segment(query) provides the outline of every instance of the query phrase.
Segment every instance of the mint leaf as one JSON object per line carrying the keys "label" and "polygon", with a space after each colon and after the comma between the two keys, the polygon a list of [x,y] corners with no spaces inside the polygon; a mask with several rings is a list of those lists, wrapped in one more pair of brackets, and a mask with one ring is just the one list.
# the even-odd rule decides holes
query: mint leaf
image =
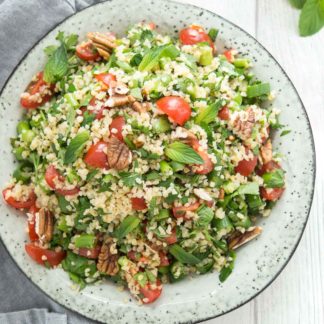
{"label": "mint leaf", "polygon": [[64,164],[74,163],[76,159],[81,155],[82,151],[90,137],[90,135],[88,131],[83,131],[74,137],[69,144],[66,150],[64,157]]}
{"label": "mint leaf", "polygon": [[129,187],[133,187],[137,185],[136,179],[140,179],[140,175],[136,173],[130,172],[119,172],[120,179],[121,179],[124,184],[125,185]]}
{"label": "mint leaf", "polygon": [[45,66],[44,73],[44,80],[49,83],[53,83],[59,80],[63,77],[64,77],[68,70],[68,61],[67,52],[64,44],[61,44],[50,57],[48,61]]}
{"label": "mint leaf", "polygon": [[183,143],[179,142],[175,142],[169,145],[168,145],[166,149],[165,150],[165,155],[171,159],[172,160],[180,163],[189,164],[203,164],[204,162],[202,158],[200,156],[194,149],[187,145]]}
{"label": "mint leaf", "polygon": [[289,1],[293,7],[294,6],[296,8],[301,9],[304,5],[306,1],[307,0],[289,0]]}
{"label": "mint leaf", "polygon": [[215,121],[219,109],[222,105],[222,100],[218,100],[218,101],[214,103],[203,109],[201,109],[195,120],[196,123],[199,124],[203,123],[207,125],[208,124],[214,121]]}
{"label": "mint leaf", "polygon": [[324,0],[307,0],[305,4],[302,9],[299,21],[299,32],[301,36],[309,36],[314,34],[320,30],[324,25]]}
{"label": "mint leaf", "polygon": [[284,171],[281,169],[277,169],[273,171],[263,174],[262,179],[263,177],[264,183],[266,188],[281,188],[284,186],[285,182]]}
{"label": "mint leaf", "polygon": [[166,45],[155,47],[147,52],[144,56],[141,62],[138,67],[139,71],[149,71],[153,69],[156,64],[158,64],[159,60],[164,57],[170,57],[171,59],[175,59],[179,54],[180,52],[174,45],[170,44]]}

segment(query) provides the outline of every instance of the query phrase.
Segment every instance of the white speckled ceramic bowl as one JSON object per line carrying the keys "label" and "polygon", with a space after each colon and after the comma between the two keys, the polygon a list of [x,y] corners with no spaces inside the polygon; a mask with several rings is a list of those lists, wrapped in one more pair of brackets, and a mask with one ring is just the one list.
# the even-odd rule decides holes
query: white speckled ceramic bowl
{"label": "white speckled ceramic bowl", "polygon": [[270,217],[262,220],[261,224],[264,228],[264,233],[257,239],[239,250],[234,272],[225,283],[220,284],[217,273],[209,274],[174,284],[165,286],[162,296],[156,303],[148,306],[139,306],[129,296],[128,292],[119,292],[113,284],[104,283],[99,286],[91,286],[79,293],[71,289],[71,284],[66,273],[59,269],[48,270],[34,263],[24,252],[24,243],[28,240],[25,233],[26,221],[20,213],[0,202],[1,223],[0,228],[1,237],[11,255],[23,272],[41,289],[59,303],[90,318],[109,323],[166,323],[195,322],[221,315],[249,301],[272,282],[284,267],[294,252],[304,230],[312,201],[315,173],[315,154],[311,128],[303,105],[293,85],[283,70],[270,54],[252,37],[238,27],[211,12],[193,6],[158,0],[114,0],[90,7],[67,19],[53,30],[34,47],[17,67],[4,87],[0,99],[0,136],[1,140],[0,183],[1,187],[9,179],[9,175],[15,168],[14,160],[10,150],[9,137],[14,136],[17,122],[21,117],[23,112],[19,105],[19,96],[33,75],[42,68],[45,58],[42,48],[54,42],[55,36],[59,30],[80,34],[82,38],[89,31],[98,31],[113,30],[121,36],[128,26],[141,20],[154,21],[162,32],[174,33],[191,23],[197,23],[207,28],[215,27],[220,29],[217,48],[233,47],[239,50],[242,55],[251,57],[255,65],[254,72],[261,80],[268,80],[278,95],[275,105],[282,110],[281,122],[288,125],[293,131],[286,137],[274,137],[274,145],[287,156],[283,164],[287,174],[287,191],[274,209]]}

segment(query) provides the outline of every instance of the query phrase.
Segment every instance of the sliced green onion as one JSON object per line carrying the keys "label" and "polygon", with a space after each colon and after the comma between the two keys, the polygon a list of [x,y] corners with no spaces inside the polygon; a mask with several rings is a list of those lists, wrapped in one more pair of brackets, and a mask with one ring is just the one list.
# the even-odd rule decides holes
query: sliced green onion
{"label": "sliced green onion", "polygon": [[121,223],[114,232],[114,236],[119,240],[120,240],[135,229],[139,225],[140,221],[140,220],[138,217],[134,216],[127,216]]}
{"label": "sliced green onion", "polygon": [[82,234],[79,236],[77,236],[74,243],[77,248],[94,248],[96,243],[96,236],[92,234]]}
{"label": "sliced green onion", "polygon": [[173,172],[173,171],[172,167],[165,161],[163,159],[160,163],[160,169],[162,173],[164,173]]}
{"label": "sliced green onion", "polygon": [[268,95],[270,92],[270,84],[268,83],[259,83],[261,84],[249,85],[247,88],[247,97],[250,98],[258,97],[264,95]]}
{"label": "sliced green onion", "polygon": [[169,250],[172,255],[180,262],[186,264],[194,265],[199,263],[201,260],[192,254],[188,252],[187,252],[181,247],[177,244],[173,244],[170,248]]}

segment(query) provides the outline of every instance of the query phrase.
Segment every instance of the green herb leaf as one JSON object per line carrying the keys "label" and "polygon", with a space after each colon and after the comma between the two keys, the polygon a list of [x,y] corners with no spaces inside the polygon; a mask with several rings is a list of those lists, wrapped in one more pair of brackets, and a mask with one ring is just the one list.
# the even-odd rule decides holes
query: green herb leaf
{"label": "green herb leaf", "polygon": [[162,57],[170,57],[171,59],[175,59],[180,53],[178,49],[174,46],[174,45],[170,44],[169,45],[165,45],[156,47],[148,51],[143,58],[139,66],[138,67],[139,71],[148,71],[152,70]]}
{"label": "green herb leaf", "polygon": [[292,131],[290,130],[283,130],[280,134],[281,137],[287,135]]}
{"label": "green herb leaf", "polygon": [[196,225],[198,225],[200,227],[207,227],[208,225],[212,220],[214,216],[213,210],[210,208],[204,205],[202,205],[197,211],[197,213],[199,217],[197,221],[196,220]]}
{"label": "green herb leaf", "polygon": [[151,39],[153,38],[153,34],[151,30],[145,29],[147,30],[143,30],[140,36],[140,39],[142,42],[146,40],[147,39]]}
{"label": "green herb leaf", "polygon": [[214,43],[216,39],[218,34],[219,30],[215,28],[211,28],[208,33],[209,37],[211,38]]}
{"label": "green herb leaf", "polygon": [[63,195],[57,195],[58,203],[60,209],[62,213],[67,214],[71,213],[71,209],[67,208],[71,206],[69,202],[67,201]]}
{"label": "green herb leaf", "polygon": [[173,244],[169,249],[169,252],[180,262],[186,264],[194,265],[200,263],[201,261],[201,260],[192,254],[188,252],[187,252],[181,247],[177,244]]}
{"label": "green herb leaf", "polygon": [[265,187],[270,188],[281,188],[283,187],[285,183],[284,172],[282,169],[277,169],[273,171],[263,174],[263,176],[262,177],[264,181]]}
{"label": "green herb leaf", "polygon": [[120,179],[121,179],[124,184],[125,185],[129,187],[133,187],[137,185],[137,184],[136,180],[141,178],[139,174],[125,171],[126,172],[119,172]]}
{"label": "green herb leaf", "polygon": [[89,259],[78,255],[69,251],[67,252],[67,256],[62,262],[62,266],[65,271],[70,272],[82,278],[86,278],[86,271],[87,273],[87,277],[90,277],[94,275],[97,271],[96,265],[95,261]]}
{"label": "green herb leaf", "polygon": [[309,36],[314,34],[320,30],[324,25],[324,0],[307,0],[302,9],[299,21],[299,32],[301,36]]}
{"label": "green herb leaf", "polygon": [[249,182],[247,183],[242,185],[237,189],[236,193],[240,195],[248,194],[251,195],[258,195],[259,193],[259,185],[257,183],[253,182]]}
{"label": "green herb leaf", "polygon": [[165,150],[165,155],[171,159],[172,160],[180,163],[189,164],[203,164],[204,162],[202,158],[200,156],[194,149],[187,145],[183,143],[179,142],[175,142],[169,145],[168,145],[166,149]]}
{"label": "green herb leaf", "polygon": [[258,97],[264,95],[268,95],[270,92],[270,84],[268,83],[258,83],[260,84],[249,85],[247,88],[247,97],[250,98]]}
{"label": "green herb leaf", "polygon": [[220,282],[224,282],[229,276],[232,272],[234,267],[234,261],[236,257],[236,256],[234,251],[230,251],[229,254],[229,255],[232,259],[232,260],[227,266],[222,268],[220,272],[219,277]]}
{"label": "green herb leaf", "polygon": [[138,66],[141,62],[143,58],[141,54],[137,53],[139,54],[136,54],[132,57],[130,61],[130,65],[133,67]]}
{"label": "green herb leaf", "polygon": [[79,248],[94,248],[94,247],[96,243],[96,236],[92,234],[82,234],[76,238],[74,242],[76,247]]}
{"label": "green herb leaf", "polygon": [[148,214],[149,212],[150,217],[154,217],[155,213],[155,210],[157,206],[157,197],[153,197],[150,202],[149,205],[148,210]]}
{"label": "green herb leaf", "polygon": [[195,119],[195,122],[198,124],[205,123],[203,124],[208,124],[214,121],[215,121],[219,109],[222,105],[222,100],[219,100],[214,103],[210,105],[203,109],[201,109],[199,113]]}
{"label": "green herb leaf", "polygon": [[49,83],[53,83],[61,79],[67,73],[68,69],[68,61],[67,52],[64,44],[61,44],[55,51],[51,56],[45,66],[44,73],[44,80]]}
{"label": "green herb leaf", "polygon": [[296,8],[301,9],[304,5],[306,1],[307,0],[289,0],[292,6],[294,6]]}
{"label": "green herb leaf", "polygon": [[114,232],[114,236],[119,240],[123,239],[126,235],[134,230],[140,224],[140,220],[138,217],[134,216],[127,216],[116,229]]}
{"label": "green herb leaf", "polygon": [[83,126],[87,125],[91,125],[94,120],[95,120],[96,116],[96,115],[88,111],[85,111],[83,115],[83,120],[81,125]]}
{"label": "green herb leaf", "polygon": [[89,131],[83,131],[74,137],[71,141],[66,150],[64,157],[64,164],[67,164],[75,162],[77,158],[81,155],[82,151],[90,137]]}

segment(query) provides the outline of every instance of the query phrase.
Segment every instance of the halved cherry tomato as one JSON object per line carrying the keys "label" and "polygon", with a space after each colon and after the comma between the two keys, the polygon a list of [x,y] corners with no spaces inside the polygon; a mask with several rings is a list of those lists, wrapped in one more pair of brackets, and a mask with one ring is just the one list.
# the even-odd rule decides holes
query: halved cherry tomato
{"label": "halved cherry tomato", "polygon": [[261,187],[260,190],[260,194],[263,199],[270,201],[275,201],[279,199],[282,195],[285,189],[283,188],[267,188]]}
{"label": "halved cherry tomato", "polygon": [[[98,101],[94,96],[90,101],[88,105],[89,108],[89,106],[94,107],[96,107],[95,109],[89,110],[88,111],[90,114],[94,114],[95,115],[95,119],[100,120],[104,117],[104,115],[103,113],[106,108],[103,101],[102,103],[100,100],[101,104],[102,105],[98,108],[95,106],[97,106],[97,101]],[[82,111],[82,115],[84,115],[84,114],[86,110],[87,112],[87,107],[83,106],[85,107],[81,107],[80,110]]]}
{"label": "halved cherry tomato", "polygon": [[[31,82],[26,89],[24,94],[20,100],[21,105],[25,108],[28,109],[34,109],[42,105],[48,101],[50,100],[53,95],[52,90],[53,92],[54,85],[52,85],[44,81],[43,76],[43,72],[39,72],[36,76],[36,80]],[[40,101],[36,100],[32,100],[34,95],[40,95],[41,99]]]}
{"label": "halved cherry tomato", "polygon": [[[125,118],[122,116],[116,116],[112,121],[109,127],[109,128],[111,135],[117,137],[121,142],[125,142],[124,141],[122,133],[122,130],[125,125]],[[114,129],[118,132],[112,132],[112,129]]]}
{"label": "halved cherry tomato", "polygon": [[170,263],[166,253],[163,251],[159,251],[160,263],[159,267],[160,266],[168,266]]}
{"label": "halved cherry tomato", "polygon": [[46,262],[53,267],[59,265],[63,259],[64,259],[66,254],[65,251],[61,251],[57,252],[53,250],[44,249],[38,246],[33,243],[29,243],[25,245],[25,249],[27,253],[33,260],[42,265],[46,265]]}
{"label": "halved cherry tomato", "polygon": [[36,233],[35,226],[36,222],[35,215],[39,210],[39,208],[35,205],[34,205],[30,207],[29,212],[32,215],[30,219],[28,219],[28,227],[29,237],[31,242],[37,241],[39,238],[38,234]]}
{"label": "halved cherry tomato", "polygon": [[198,209],[200,205],[199,201],[196,201],[196,202],[188,206],[185,206],[173,207],[172,211],[175,218],[185,218],[183,219],[188,220],[191,219],[187,217],[186,214],[187,211],[194,211]]}
{"label": "halved cherry tomato", "polygon": [[235,172],[247,177],[248,176],[253,172],[257,164],[257,158],[255,155],[252,159],[248,160],[245,159],[240,161],[236,167],[235,168]]}
{"label": "halved cherry tomato", "polygon": [[181,126],[190,118],[191,114],[191,110],[190,106],[183,98],[175,96],[167,96],[157,100],[156,104],[158,108],[168,116],[170,120],[176,123]]}
{"label": "halved cherry tomato", "polygon": [[97,245],[99,246],[97,246],[93,248],[79,248],[77,253],[81,256],[91,259],[97,259],[100,253],[101,246]]}
{"label": "halved cherry tomato", "polygon": [[148,304],[153,302],[161,295],[162,289],[162,285],[159,279],[158,278],[155,284],[156,287],[153,288],[151,283],[147,283],[145,286],[140,288],[140,292],[143,296],[142,301],[144,304]]}
{"label": "halved cherry tomato", "polygon": [[190,26],[180,31],[179,38],[180,38],[180,42],[185,45],[192,45],[203,42],[208,42],[214,51],[215,47],[214,43],[210,37],[201,26],[193,25]]}
{"label": "halved cherry tomato", "polygon": [[281,167],[278,163],[273,160],[271,160],[271,161],[264,164],[262,166],[258,171],[257,169],[257,174],[261,176],[265,173],[271,172],[275,170],[276,169],[281,169]]}
{"label": "halved cherry tomato", "polygon": [[140,198],[134,197],[132,199],[131,197],[132,209],[134,210],[138,210],[138,211],[142,210],[147,209],[147,205],[144,198]]}
{"label": "halved cherry tomato", "polygon": [[102,141],[100,141],[95,144],[93,144],[87,152],[84,159],[85,163],[95,168],[102,168],[100,169],[108,168],[108,161],[106,151],[108,146],[106,142]]}
{"label": "halved cherry tomato", "polygon": [[198,140],[194,139],[191,140],[191,145],[193,148],[200,156],[203,160],[204,162],[203,164],[197,165],[194,172],[198,174],[207,174],[211,172],[214,169],[214,165],[207,153],[207,152],[204,151],[200,149],[200,145]]}
{"label": "halved cherry tomato", "polygon": [[156,26],[154,22],[149,22],[151,23],[148,23],[149,28],[152,30],[153,30],[157,27]]}
{"label": "halved cherry tomato", "polygon": [[31,192],[27,200],[25,201],[19,201],[17,200],[13,197],[6,197],[8,192],[12,189],[11,188],[7,188],[2,191],[3,197],[7,204],[17,209],[25,209],[29,208],[34,205],[37,197],[36,196],[33,190]]}
{"label": "halved cherry tomato", "polygon": [[97,51],[91,42],[90,41],[88,42],[84,42],[76,46],[76,55],[83,60],[88,61],[94,61],[99,59],[100,57],[99,53]]}
{"label": "halved cherry tomato", "polygon": [[99,74],[98,74],[94,77],[99,81],[101,81],[105,86],[106,91],[111,86],[113,82],[117,82],[115,81],[117,80],[115,75],[110,73],[101,73]]}
{"label": "halved cherry tomato", "polygon": [[225,106],[221,108],[218,113],[218,117],[222,120],[228,120],[230,119],[230,115],[229,108],[226,106]]}
{"label": "halved cherry tomato", "polygon": [[228,62],[233,63],[234,59],[235,59],[234,55],[234,51],[233,49],[229,49],[229,50],[224,51],[223,55],[225,56]]}
{"label": "halved cherry tomato", "polygon": [[47,183],[51,189],[55,190],[56,193],[64,196],[73,195],[77,194],[78,193],[80,189],[77,187],[70,189],[58,188],[57,186],[57,182],[59,182],[63,185],[63,184],[65,180],[64,178],[57,170],[53,165],[49,165],[46,170],[45,173],[45,179]]}
{"label": "halved cherry tomato", "polygon": [[170,236],[164,238],[164,241],[169,245],[176,243],[177,241],[176,229],[174,228],[172,231]]}

